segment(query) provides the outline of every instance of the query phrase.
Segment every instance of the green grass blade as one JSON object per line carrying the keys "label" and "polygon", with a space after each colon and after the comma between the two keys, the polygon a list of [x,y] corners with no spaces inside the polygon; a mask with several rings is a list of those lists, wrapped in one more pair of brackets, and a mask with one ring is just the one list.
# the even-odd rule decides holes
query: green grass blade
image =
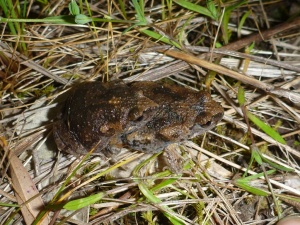
{"label": "green grass blade", "polygon": [[223,28],[223,38],[224,44],[228,44],[231,36],[231,32],[228,28],[229,20],[230,22],[231,12],[247,2],[246,0],[243,1],[239,1],[235,4],[232,5],[225,8],[225,12],[223,18],[222,24]]}
{"label": "green grass blade", "polygon": [[241,19],[238,25],[238,33],[241,33],[241,30],[244,25],[245,22],[249,15],[250,15],[251,11],[250,10],[245,13],[244,14]]}
{"label": "green grass blade", "polygon": [[[154,195],[152,191],[151,192],[141,180],[138,184],[140,190],[143,194],[150,202],[155,203],[161,203],[161,200]],[[184,222],[180,220],[167,212],[170,211],[170,212],[174,211],[167,206],[163,206],[161,207],[167,211],[163,211],[164,215],[173,223],[171,224],[178,225],[184,225]]]}
{"label": "green grass blade", "polygon": [[33,23],[40,23],[38,22],[44,23],[61,24],[75,24],[75,17],[73,16],[55,16],[53,17],[46,17],[42,19],[24,19],[16,18],[18,19],[10,18],[6,18],[0,17],[0,22],[16,22]]}
{"label": "green grass blade", "polygon": [[215,5],[213,0],[207,0],[207,7],[209,11],[210,11],[212,16],[214,20],[218,20],[220,14],[217,9]]}
{"label": "green grass blade", "polygon": [[76,16],[80,14],[80,10],[78,5],[77,4],[75,0],[71,0],[71,1],[68,6],[69,8],[69,12],[70,10],[71,15]]}
{"label": "green grass blade", "polygon": [[[265,175],[264,174],[264,173],[259,173],[257,174],[256,174],[249,176],[245,178],[242,178],[243,181],[247,181],[248,182],[252,180],[257,179]],[[267,176],[268,175],[272,174],[277,171],[275,170],[270,170],[266,172]]]}
{"label": "green grass blade", "polygon": [[181,49],[181,46],[176,42],[168,38],[167,37],[152,31],[148,30],[144,29],[146,30],[141,30],[142,33],[146,34],[146,35],[155,39],[163,42],[167,44],[175,46],[177,48]]}
{"label": "green grass blade", "polygon": [[[153,203],[157,203],[156,204],[163,202],[157,197],[156,197],[152,190],[149,190],[147,186],[144,182],[143,180],[140,180],[138,175],[143,166],[144,166],[157,157],[157,156],[162,153],[160,152],[153,155],[153,156],[139,164],[140,165],[137,165],[133,171],[133,176],[137,179],[133,179],[138,183],[138,186],[143,195],[147,198],[146,199]],[[178,225],[182,225],[186,224],[181,220],[175,217],[169,213],[167,212],[172,212],[174,211],[167,206],[161,206],[162,209],[164,209],[163,213],[172,223],[173,224]],[[173,181],[171,178],[169,182],[171,182]]]}
{"label": "green grass blade", "polygon": [[[266,191],[255,187],[251,186],[250,181],[257,179],[265,175],[263,174],[265,173],[260,173],[258,174],[257,174],[243,178],[238,179],[234,181],[234,184],[239,187],[247,191],[256,195],[263,196],[268,196],[269,194],[270,193]],[[275,172],[275,170],[271,170],[266,172],[266,175],[269,175]]]}
{"label": "green grass blade", "polygon": [[251,185],[247,182],[243,182],[242,180],[237,180],[235,184],[239,187],[253,194],[260,196],[268,196],[269,194],[269,193],[261,189],[255,187],[249,186]]}
{"label": "green grass blade", "polygon": [[267,134],[275,140],[282,144],[286,144],[286,142],[280,134],[271,127],[270,126],[266,124],[261,120],[257,117],[251,113],[249,112],[247,112],[247,117],[257,126]]}
{"label": "green grass blade", "polygon": [[269,160],[264,157],[262,157],[262,160],[266,163],[267,163],[274,168],[285,172],[291,172],[295,171],[294,169],[283,166],[273,162]]}
{"label": "green grass blade", "polygon": [[93,19],[87,16],[82,14],[79,14],[75,16],[75,22],[76,24],[80,24],[82,25],[90,22],[94,20]]}
{"label": "green grass blade", "polygon": [[[0,0],[0,8],[2,9],[5,16],[10,18],[11,17],[9,11],[10,11],[4,0]],[[11,34],[12,34],[16,35],[17,33],[17,32],[13,23],[8,21],[3,21],[8,23],[9,30],[10,28]],[[0,18],[0,23],[1,21],[1,16]]]}
{"label": "green grass blade", "polygon": [[97,194],[96,194],[86,197],[74,200],[72,200],[67,203],[63,206],[64,209],[71,210],[77,210],[87,206],[93,204],[98,201],[102,199],[105,193],[101,192]]}
{"label": "green grass blade", "polygon": [[238,99],[239,105],[242,106],[245,104],[245,91],[243,87],[241,86],[239,86],[238,93],[238,97],[237,95]]}
{"label": "green grass blade", "polygon": [[257,149],[256,145],[252,145],[250,146],[251,150],[251,157],[253,160],[254,158],[256,162],[260,165],[262,165],[263,160],[262,159],[260,151]]}
{"label": "green grass blade", "polygon": [[19,209],[20,205],[15,204],[1,203],[0,201],[0,206],[9,207],[18,207]]}
{"label": "green grass blade", "polygon": [[144,6],[140,6],[143,4],[138,4],[137,0],[132,0],[133,4],[137,14],[136,15],[138,22],[139,25],[147,25],[147,21],[145,17],[143,8],[142,7]]}
{"label": "green grass blade", "polygon": [[124,18],[127,19],[127,15],[124,2],[123,0],[118,0],[120,7],[122,13]]}
{"label": "green grass blade", "polygon": [[156,185],[152,188],[151,187],[151,191],[156,191],[168,186],[172,184],[178,180],[179,178],[179,177],[177,178],[172,178],[164,180],[158,184]]}
{"label": "green grass blade", "polygon": [[204,7],[193,3],[192,3],[188,1],[182,0],[174,0],[175,3],[185,8],[198,13],[201,14],[205,15],[213,19],[215,19],[213,14],[209,11],[210,10]]}

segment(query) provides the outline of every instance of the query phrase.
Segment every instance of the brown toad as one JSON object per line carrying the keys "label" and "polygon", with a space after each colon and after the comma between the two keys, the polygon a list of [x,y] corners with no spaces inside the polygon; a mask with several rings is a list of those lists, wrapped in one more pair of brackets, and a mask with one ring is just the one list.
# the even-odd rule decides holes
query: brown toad
{"label": "brown toad", "polygon": [[204,91],[196,91],[180,86],[164,84],[157,82],[134,82],[127,85],[121,81],[115,81],[106,83],[97,82],[83,83],[76,88],[68,99],[65,105],[60,119],[54,126],[54,137],[59,149],[75,155],[81,154],[85,154],[96,146],[94,153],[115,148],[129,147],[128,148],[149,153],[154,153],[162,150],[170,144],[184,141],[197,135],[201,134],[214,127],[223,117],[223,108],[216,102],[212,100],[210,94]]}

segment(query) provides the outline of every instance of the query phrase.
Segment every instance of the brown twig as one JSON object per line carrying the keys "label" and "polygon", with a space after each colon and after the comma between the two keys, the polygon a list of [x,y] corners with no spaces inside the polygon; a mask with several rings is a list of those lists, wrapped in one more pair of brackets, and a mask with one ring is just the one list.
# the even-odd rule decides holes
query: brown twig
{"label": "brown twig", "polygon": [[179,59],[183,60],[186,62],[200,66],[204,68],[218,72],[218,73],[226,75],[233,78],[241,81],[245,83],[261,89],[268,93],[287,98],[290,100],[292,99],[296,102],[300,102],[300,94],[285,89],[279,88],[276,87],[270,84],[265,83],[248,76],[242,74],[219,65],[214,64],[199,58],[187,53],[180,52],[176,50],[168,50],[164,52],[164,53],[169,56]]}
{"label": "brown twig", "polygon": [[[287,21],[272,28],[266,30],[259,33],[256,33],[229,44],[218,49],[218,52],[231,50],[232,51],[239,50],[255,41],[257,43],[266,40],[275,35],[300,26],[300,17],[298,17],[291,21]],[[165,65],[163,70],[159,69],[152,69],[143,74],[138,76],[139,77],[134,79],[143,80],[147,80],[147,79],[151,73],[151,75],[155,74],[156,79],[168,76],[175,73],[173,71],[179,72],[189,68],[190,65],[187,63],[193,63],[186,60],[185,57],[177,58],[183,60],[176,63],[172,62]],[[275,89],[277,90],[273,90],[274,94],[282,96],[289,98],[295,98],[295,102],[300,96],[294,96],[295,93],[286,92],[282,93],[282,90]],[[211,52],[213,53],[204,53],[196,58],[205,58],[212,54],[216,57],[222,55],[221,53],[217,53]],[[168,54],[170,56],[170,51],[174,51],[170,49]],[[207,61],[202,60],[203,62],[208,63]],[[161,50],[157,50],[158,52],[162,52]],[[254,81],[250,83],[258,83]],[[274,86],[269,88],[274,89]],[[189,54],[183,53],[187,56]],[[206,69],[208,67],[202,66]]]}

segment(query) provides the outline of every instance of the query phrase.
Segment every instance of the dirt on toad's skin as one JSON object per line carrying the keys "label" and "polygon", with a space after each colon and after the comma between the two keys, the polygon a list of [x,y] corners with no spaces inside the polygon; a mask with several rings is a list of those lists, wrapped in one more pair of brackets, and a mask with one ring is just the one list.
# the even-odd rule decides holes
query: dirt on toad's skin
{"label": "dirt on toad's skin", "polygon": [[116,81],[107,83],[95,82],[83,83],[73,91],[65,105],[59,120],[54,126],[54,135],[58,148],[63,151],[73,154],[85,154],[96,145],[98,146],[94,152],[99,152],[105,149],[127,147],[132,149],[150,153],[161,151],[170,144],[178,142],[178,143],[202,133],[214,127],[222,118],[224,113],[223,109],[218,103],[211,99],[210,94],[204,91],[195,91],[181,86],[164,84],[157,82],[135,82],[127,84],[121,81]]}

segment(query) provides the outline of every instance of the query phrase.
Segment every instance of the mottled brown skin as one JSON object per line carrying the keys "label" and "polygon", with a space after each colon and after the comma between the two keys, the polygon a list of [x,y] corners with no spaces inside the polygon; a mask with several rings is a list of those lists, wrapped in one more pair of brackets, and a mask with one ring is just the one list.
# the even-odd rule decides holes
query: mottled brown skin
{"label": "mottled brown skin", "polygon": [[95,153],[105,150],[110,150],[125,147],[148,153],[153,153],[161,151],[170,144],[184,141],[197,135],[201,134],[214,127],[223,117],[223,109],[217,102],[213,101],[208,93],[204,91],[196,91],[180,86],[163,84],[156,82],[137,82],[126,84],[121,81],[115,81],[107,83],[96,82],[84,83],[75,89],[67,101],[65,105],[59,121],[54,125],[54,137],[59,149],[75,155],[81,154],[85,154],[96,146]]}

